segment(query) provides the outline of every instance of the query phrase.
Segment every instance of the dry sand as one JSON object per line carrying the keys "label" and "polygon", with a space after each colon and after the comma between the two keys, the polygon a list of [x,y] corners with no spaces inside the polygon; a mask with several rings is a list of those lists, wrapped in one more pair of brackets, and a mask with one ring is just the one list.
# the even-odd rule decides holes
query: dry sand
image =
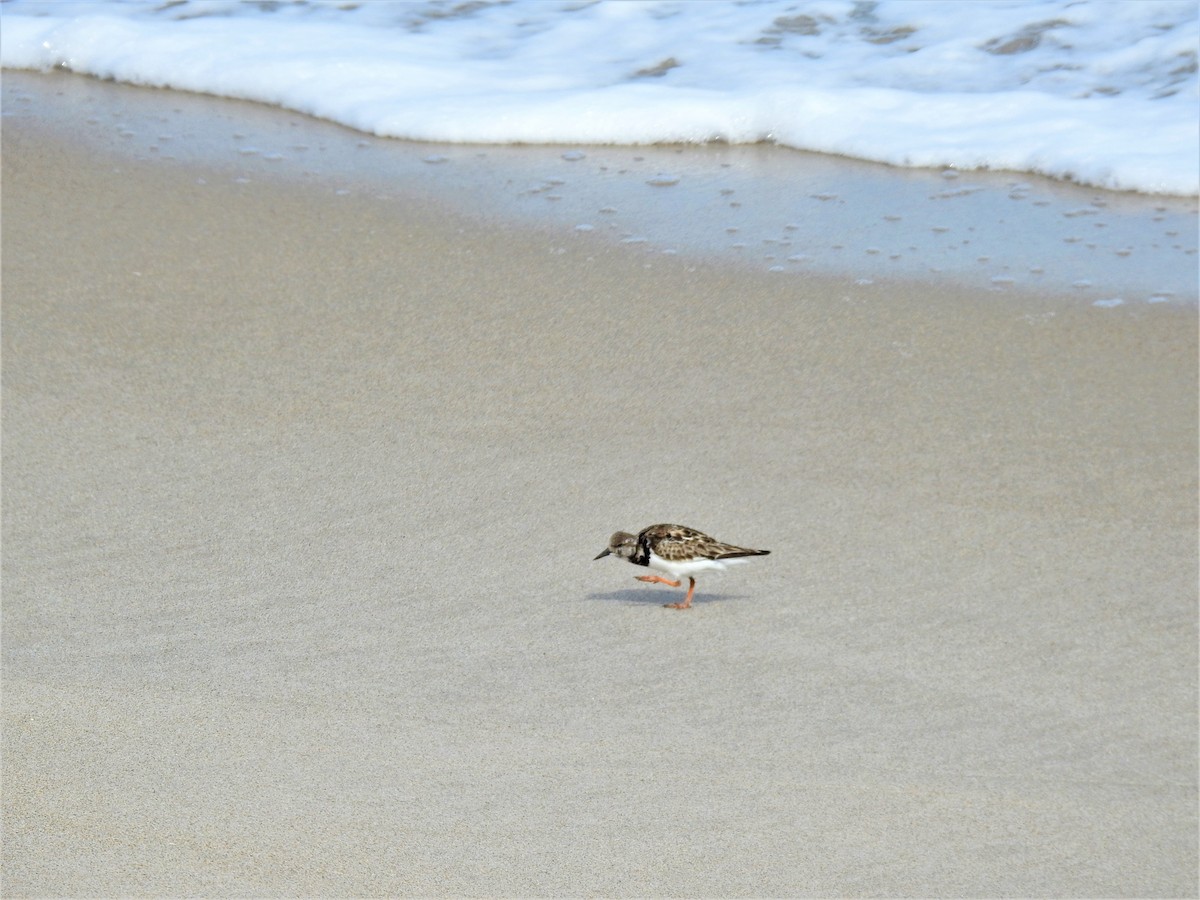
{"label": "dry sand", "polygon": [[[1195,896],[1197,892],[1197,310],[1164,305],[1103,309],[1057,297],[996,296],[940,285],[783,278],[597,244],[563,246],[541,230],[503,228],[425,201],[402,205],[273,183],[236,184],[183,165],[118,162],[8,120],[3,137],[3,890],[5,895]],[[613,530],[678,520],[773,554],[700,587],[692,612],[662,609],[678,592],[634,583],[632,566],[593,559]]]}

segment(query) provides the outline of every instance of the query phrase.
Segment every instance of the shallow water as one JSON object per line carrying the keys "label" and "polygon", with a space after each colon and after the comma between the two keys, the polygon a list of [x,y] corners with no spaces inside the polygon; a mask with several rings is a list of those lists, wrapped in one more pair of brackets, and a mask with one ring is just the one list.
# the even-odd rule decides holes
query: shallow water
{"label": "shallow water", "polygon": [[1197,295],[1197,201],[1094,190],[1034,176],[904,169],[763,145],[646,147],[463,146],[379,139],[278,109],[170,91],[133,88],[65,74],[41,75],[9,72],[2,87],[5,121],[58,129],[120,159],[213,165],[231,180],[291,179],[318,183],[334,193],[383,196],[400,203],[415,195],[448,202],[472,214],[546,227],[556,245],[622,243],[643,248],[649,260],[663,253],[718,257],[790,278],[818,274],[865,280],[944,278],[998,293],[1040,289],[1107,306],[1162,302],[1195,304]]}

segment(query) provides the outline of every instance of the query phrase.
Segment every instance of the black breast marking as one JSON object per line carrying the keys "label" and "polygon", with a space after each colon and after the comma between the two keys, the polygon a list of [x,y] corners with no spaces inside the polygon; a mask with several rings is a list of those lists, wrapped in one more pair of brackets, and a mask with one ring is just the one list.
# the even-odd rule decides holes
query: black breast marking
{"label": "black breast marking", "polygon": [[651,549],[648,538],[643,534],[638,537],[634,554],[630,557],[630,561],[635,564],[642,566],[648,566],[649,562]]}

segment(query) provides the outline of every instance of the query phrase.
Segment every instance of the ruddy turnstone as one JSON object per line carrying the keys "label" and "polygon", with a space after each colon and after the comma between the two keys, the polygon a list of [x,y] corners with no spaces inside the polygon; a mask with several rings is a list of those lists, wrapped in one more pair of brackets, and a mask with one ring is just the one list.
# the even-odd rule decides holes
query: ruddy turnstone
{"label": "ruddy turnstone", "polygon": [[598,560],[609,555],[625,559],[634,564],[658,570],[672,576],[674,581],[655,575],[635,576],[640,581],[665,584],[674,587],[681,587],[683,575],[688,577],[689,585],[685,600],[681,603],[664,604],[669,608],[690,609],[695,588],[695,575],[705,572],[725,570],[729,564],[745,563],[747,557],[766,555],[771,551],[750,549],[722,543],[697,530],[684,526],[660,523],[646,528],[636,535],[617,531],[610,539],[608,547],[594,559]]}

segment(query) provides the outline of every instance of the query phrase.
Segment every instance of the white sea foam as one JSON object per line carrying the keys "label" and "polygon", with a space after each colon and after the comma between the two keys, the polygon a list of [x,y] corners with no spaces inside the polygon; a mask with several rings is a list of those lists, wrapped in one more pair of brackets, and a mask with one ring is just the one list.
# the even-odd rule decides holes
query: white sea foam
{"label": "white sea foam", "polygon": [[5,68],[61,68],[120,81],[253,100],[311,114],[376,135],[445,142],[625,144],[722,141],[765,142],[907,166],[1001,169],[1045,174],[1103,188],[1183,195],[1200,194],[1199,76],[1200,18],[1195,0],[1113,2],[1062,0],[934,0],[721,2],[540,0],[344,4],[341,0],[265,3],[195,0],[166,3],[9,0],[3,4],[0,61]]}

